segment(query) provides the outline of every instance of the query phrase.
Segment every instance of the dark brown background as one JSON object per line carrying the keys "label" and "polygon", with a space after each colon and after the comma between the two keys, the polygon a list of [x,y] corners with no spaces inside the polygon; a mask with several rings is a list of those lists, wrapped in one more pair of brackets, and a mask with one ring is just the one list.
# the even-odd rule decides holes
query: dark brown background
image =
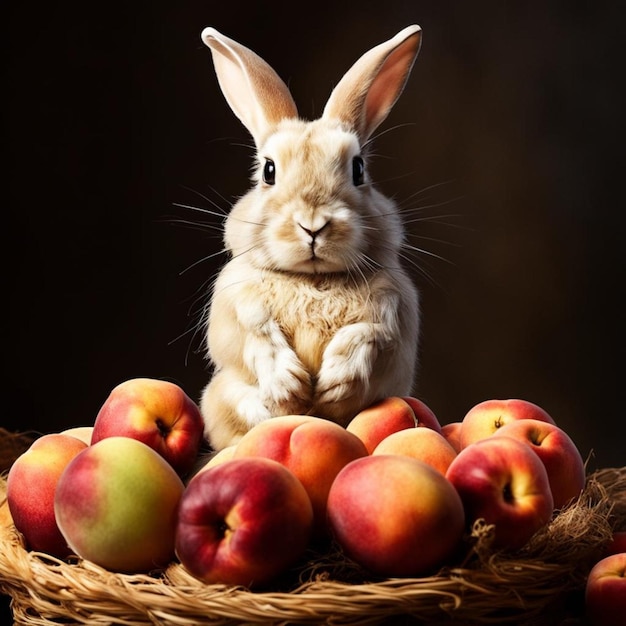
{"label": "dark brown background", "polygon": [[[586,458],[593,450],[592,467],[624,465],[624,307],[624,170],[623,27],[614,2],[401,2],[266,2],[207,2],[9,3],[6,9],[5,143],[8,159],[4,204],[5,301],[9,314],[4,330],[5,380],[1,424],[4,428],[45,432],[91,423],[112,386],[132,376],[162,377],[178,382],[196,399],[209,376],[198,336],[190,332],[222,257],[191,265],[219,249],[218,231],[177,227],[171,219],[198,220],[198,215],[174,203],[211,207],[203,195],[223,207],[249,187],[250,139],[218,91],[209,51],[198,38],[203,27],[212,25],[261,53],[289,84],[305,118],[319,114],[333,85],[360,54],[412,22],[424,30],[423,46],[406,91],[381,130],[390,130],[377,140],[374,174],[382,189],[408,207],[440,204],[412,215],[441,219],[410,224],[410,242],[446,259],[413,254],[428,276],[415,272],[423,296],[423,329],[417,392],[444,422],[459,420],[472,405],[488,398],[521,397],[540,403],[573,438]],[[434,184],[433,191],[409,198]]]}

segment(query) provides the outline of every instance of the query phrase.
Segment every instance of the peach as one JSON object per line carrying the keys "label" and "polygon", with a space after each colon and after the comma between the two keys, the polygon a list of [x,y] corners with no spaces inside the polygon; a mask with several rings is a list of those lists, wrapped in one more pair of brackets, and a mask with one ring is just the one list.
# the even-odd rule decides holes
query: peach
{"label": "peach", "polygon": [[183,566],[193,575],[204,582],[255,587],[268,583],[301,557],[309,542],[313,527],[313,509],[309,498],[301,482],[284,465],[262,456],[227,460],[197,474],[189,483],[181,500],[176,533],[176,553]]}
{"label": "peach", "polygon": [[371,454],[399,454],[415,458],[428,464],[445,475],[450,464],[457,454],[455,450],[441,434],[429,428],[415,428],[403,430],[393,433],[382,440]]}
{"label": "peach", "polygon": [[92,438],[92,444],[111,436],[123,436],[136,439],[150,446],[164,457],[180,475],[184,475],[192,469],[201,446],[204,434],[204,421],[199,408],[178,385],[162,380],[146,378],[137,378],[125,381],[114,388],[101,407],[95,420]]}
{"label": "peach", "polygon": [[415,415],[417,426],[422,427],[426,427],[441,433],[441,424],[433,411],[424,401],[412,396],[403,396],[402,399],[409,404]]}
{"label": "peach", "polygon": [[626,553],[618,553],[604,557],[593,566],[588,576],[585,588],[585,596],[586,614],[592,626],[623,626],[625,622],[626,610]]}
{"label": "peach", "polygon": [[266,457],[279,462],[292,471],[302,483],[312,503],[314,514],[316,535],[326,534],[326,503],[330,487],[338,472],[350,461],[368,455],[367,450],[359,438],[334,422],[311,416],[292,415],[271,418],[255,426],[243,436],[235,446],[233,459],[255,456]]}
{"label": "peach", "polygon": [[127,437],[107,437],[83,450],[71,460],[59,478],[56,491],[54,506],[57,523],[68,544],[77,555],[112,571],[128,573],[141,572],[165,566],[174,558],[174,542],[177,508],[184,489],[182,480],[169,463],[151,447],[135,439]]}
{"label": "peach", "polygon": [[408,397],[390,396],[375,403],[355,415],[345,428],[362,440],[369,454],[378,444],[389,435],[400,430],[424,426],[440,431],[439,422],[430,409],[422,402],[415,398]]}
{"label": "peach", "polygon": [[527,543],[531,536],[550,521],[553,511],[553,499],[546,470],[540,459],[527,445],[516,439],[503,436],[485,438],[462,449],[449,466],[446,476],[459,493],[464,506],[467,520],[470,524],[482,517],[487,524],[495,524],[494,547],[518,549]]}
{"label": "peach", "polygon": [[552,417],[541,407],[531,402],[520,399],[511,399],[505,400],[493,399],[484,401],[471,408],[463,418],[459,436],[461,449],[479,440],[490,436],[507,423],[521,419],[535,419],[555,424]]}
{"label": "peach", "polygon": [[60,435],[61,434],[72,436],[77,438],[84,442],[86,445],[90,445],[93,432],[93,426],[77,426],[79,427],[74,427],[61,431]]}
{"label": "peach", "polygon": [[460,431],[463,423],[459,421],[455,421],[442,425],[441,429],[441,433],[444,437],[456,451],[457,453],[461,450],[460,437]]}
{"label": "peach", "polygon": [[546,469],[554,501],[555,508],[561,508],[579,496],[585,485],[586,477],[584,461],[577,447],[567,433],[557,426],[551,423],[532,419],[520,419],[509,423],[498,429],[493,436],[506,436],[518,439],[529,446],[540,458]]}
{"label": "peach", "polygon": [[9,471],[7,478],[7,503],[15,526],[23,535],[26,545],[30,549],[47,553],[63,559],[72,552],[57,525],[54,510],[54,500],[57,484],[62,473],[71,460],[88,446],[84,442],[72,436],[57,433],[44,435],[35,440],[25,452],[15,460]]}
{"label": "peach", "polygon": [[457,492],[441,473],[425,463],[410,457],[399,455],[371,455],[349,463],[338,474],[331,488],[328,499],[328,515],[330,530],[338,543],[349,557],[377,575],[398,577],[427,575],[448,562],[456,552],[462,540],[465,522],[463,505]]}

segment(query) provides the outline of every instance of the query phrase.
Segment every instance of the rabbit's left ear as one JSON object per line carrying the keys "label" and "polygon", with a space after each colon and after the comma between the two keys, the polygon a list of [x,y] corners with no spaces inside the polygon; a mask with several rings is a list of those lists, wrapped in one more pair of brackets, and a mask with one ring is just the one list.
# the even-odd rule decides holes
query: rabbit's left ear
{"label": "rabbit's left ear", "polygon": [[403,90],[421,45],[421,28],[415,24],[404,29],[391,39],[373,48],[363,55],[348,71],[333,90],[324,110],[323,117],[329,119],[337,119],[345,123],[358,134],[361,143],[365,142],[376,128],[387,116]]}
{"label": "rabbit's left ear", "polygon": [[211,50],[216,72],[221,89],[230,107],[250,132],[258,146],[282,119],[298,117],[298,113],[292,97],[286,85],[271,67],[253,51],[225,36],[213,28],[205,28],[201,35],[203,41]]}

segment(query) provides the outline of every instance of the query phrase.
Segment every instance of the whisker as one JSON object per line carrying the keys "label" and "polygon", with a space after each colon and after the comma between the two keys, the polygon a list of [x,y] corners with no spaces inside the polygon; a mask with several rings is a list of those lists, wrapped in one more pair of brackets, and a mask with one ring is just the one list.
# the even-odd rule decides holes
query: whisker
{"label": "whisker", "polygon": [[413,252],[435,258],[451,265],[454,265],[454,263],[442,256],[419,247],[404,243],[402,247],[403,250],[409,250]]}
{"label": "whisker", "polygon": [[[182,188],[193,193],[213,206],[221,211],[223,215],[226,215],[228,211],[222,207],[216,202],[210,198],[206,195],[197,190],[187,186],[183,185]],[[218,196],[229,208],[233,204],[229,201],[213,187],[209,187],[212,193]],[[193,208],[197,210],[201,210],[196,207],[187,207],[189,208]]]}
{"label": "whisker", "polygon": [[369,138],[366,142],[363,143],[363,149],[365,149],[372,143],[382,136],[390,132],[403,128],[411,126],[415,126],[415,123],[407,122],[408,123],[398,124],[389,128],[385,129]]}
{"label": "whisker", "polygon": [[161,221],[175,225],[183,226],[193,230],[202,230],[200,231],[212,230],[220,232],[223,232],[224,229],[222,225],[213,224],[208,222],[198,222],[184,219],[180,218],[165,218]]}
{"label": "whisker", "polygon": [[[425,241],[429,241],[440,244],[450,246],[456,247],[460,247],[460,245],[450,241],[446,240],[419,234],[415,233],[407,233],[407,236],[411,238],[424,240]],[[406,245],[406,242],[403,242],[403,245]]]}
{"label": "whisker", "polygon": [[181,276],[200,264],[212,259],[216,257],[227,253],[226,249],[223,249],[213,253],[205,256],[197,260],[179,272],[180,277]]}
{"label": "whisker", "polygon": [[[187,209],[209,215],[216,216],[222,218],[226,218],[226,213],[222,212],[213,211],[205,208],[192,205],[174,202],[173,205],[179,208]],[[218,208],[221,208],[215,203],[211,203]]]}
{"label": "whisker", "polygon": [[[438,208],[458,201],[464,198],[460,196],[451,199],[431,204],[412,207],[401,208],[399,212],[402,214],[417,212],[425,211],[429,209]],[[455,217],[459,217],[458,215]]]}
{"label": "whisker", "polygon": [[448,185],[454,182],[452,178],[451,180],[441,181],[442,182],[432,184],[421,189],[409,195],[404,201],[414,198],[427,192],[443,186]]}

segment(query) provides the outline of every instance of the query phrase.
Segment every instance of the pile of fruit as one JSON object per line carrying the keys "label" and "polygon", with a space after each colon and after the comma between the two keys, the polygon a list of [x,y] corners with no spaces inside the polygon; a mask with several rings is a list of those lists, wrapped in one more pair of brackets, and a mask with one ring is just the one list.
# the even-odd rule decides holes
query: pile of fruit
{"label": "pile of fruit", "polygon": [[[201,453],[204,423],[198,407],[177,384],[146,378],[128,380],[111,391],[92,425],[41,436],[14,462],[7,477],[7,500],[13,521],[28,548],[64,559],[72,553],[114,572],[133,573],[163,569],[175,560],[200,581],[258,588],[268,585],[297,563],[311,545],[338,545],[346,556],[376,577],[424,577],[458,561],[467,550],[468,531],[478,518],[493,526],[493,549],[518,551],[564,507],[577,498],[585,486],[585,464],[574,442],[540,406],[524,400],[489,400],[476,405],[458,422],[442,425],[430,408],[415,397],[389,397],[362,411],[344,428],[328,420],[300,415],[276,417],[255,426],[234,445],[203,457]],[[587,610],[592,623],[610,625],[612,617],[626,614],[626,532],[616,532],[612,546],[589,574],[586,592]]]}

